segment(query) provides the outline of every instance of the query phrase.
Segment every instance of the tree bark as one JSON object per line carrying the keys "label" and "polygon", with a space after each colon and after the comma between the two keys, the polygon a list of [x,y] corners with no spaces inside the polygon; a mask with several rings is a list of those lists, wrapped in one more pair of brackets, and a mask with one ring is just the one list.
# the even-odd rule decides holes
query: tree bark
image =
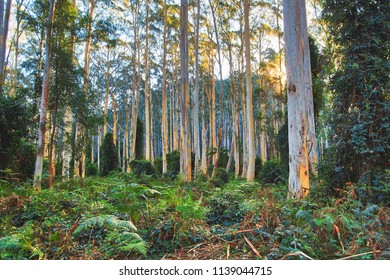
{"label": "tree bark", "polygon": [[193,115],[194,123],[194,143],[195,163],[195,175],[199,174],[198,173],[200,158],[199,125],[199,42],[200,8],[200,0],[197,0],[197,12],[196,23],[195,46],[195,77],[194,100],[194,111]]}
{"label": "tree bark", "polygon": [[139,27],[137,18],[138,14],[138,5],[133,15],[133,22],[135,26],[134,29],[134,44],[135,48],[133,58],[134,65],[133,78],[133,83],[132,90],[133,94],[131,102],[132,102],[132,115],[131,120],[130,143],[130,161],[134,160],[136,156],[136,142],[137,132],[136,134],[137,126],[137,122],[139,103],[139,92],[141,80],[141,75],[140,71],[141,67],[141,57],[140,40],[138,32],[139,32]]}
{"label": "tree bark", "polygon": [[145,26],[146,24],[145,39],[145,93],[144,91],[145,103],[145,159],[147,160],[151,160],[151,140],[150,133],[151,135],[150,124],[150,117],[149,84],[149,29],[149,0],[146,0],[146,19]]}
{"label": "tree bark", "polygon": [[298,0],[294,1],[288,0],[284,0],[283,5],[286,51],[286,64],[287,78],[288,100],[288,125],[289,147],[289,196],[292,198],[305,198],[309,193],[310,186],[309,175],[309,157],[310,149],[309,145],[316,143],[315,135],[312,131],[314,128],[314,119],[311,113],[313,109],[313,103],[310,104],[308,95],[311,91],[310,66],[310,55],[308,45],[306,14],[305,4],[305,0]]}
{"label": "tree bark", "polygon": [[162,89],[162,121],[161,125],[162,139],[162,173],[163,175],[167,173],[167,163],[166,156],[168,152],[168,113],[167,92],[167,88],[166,84],[167,80],[166,75],[166,68],[167,44],[167,40],[166,36],[167,32],[167,7],[166,0],[164,0],[163,5],[164,21],[163,40],[163,64],[162,68],[163,72]]}
{"label": "tree bark", "polygon": [[8,34],[9,26],[9,21],[11,12],[11,8],[12,0],[7,0],[6,4],[6,8],[4,17],[3,18],[4,8],[4,1],[0,2],[1,7],[0,11],[1,15],[0,20],[0,33],[1,31],[0,38],[0,81],[1,85],[0,88],[1,94],[3,91],[3,86],[5,78],[6,50],[6,46]]}
{"label": "tree bark", "polygon": [[41,186],[43,163],[45,144],[46,122],[47,112],[47,108],[49,89],[49,85],[51,66],[51,47],[52,31],[54,8],[54,0],[50,0],[50,4],[47,24],[46,39],[46,56],[45,67],[42,86],[41,109],[39,122],[38,141],[38,145],[34,176],[34,186],[40,191]]}
{"label": "tree bark", "polygon": [[191,161],[191,148],[190,125],[190,120],[189,116],[190,104],[189,92],[188,77],[188,0],[181,0],[180,21],[180,50],[181,72],[181,114],[181,133],[182,137],[181,142],[181,151],[180,155],[181,161],[181,167],[180,171],[184,174],[186,180],[190,182],[192,178]]}

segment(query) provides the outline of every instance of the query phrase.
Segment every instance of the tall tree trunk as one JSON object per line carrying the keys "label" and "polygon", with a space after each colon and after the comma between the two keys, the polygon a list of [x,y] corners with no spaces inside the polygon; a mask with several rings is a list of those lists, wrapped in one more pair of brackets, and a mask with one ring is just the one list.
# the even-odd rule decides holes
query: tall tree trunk
{"label": "tall tree trunk", "polygon": [[179,93],[179,87],[178,74],[177,67],[175,67],[175,75],[174,73],[175,80],[174,99],[174,130],[173,134],[174,144],[174,149],[175,151],[179,151],[180,147],[180,135],[179,130],[180,126],[179,115],[180,110]]}
{"label": "tall tree trunk", "polygon": [[247,177],[248,157],[248,140],[247,142],[248,134],[247,132],[248,130],[247,114],[246,105],[245,93],[244,78],[244,63],[245,59],[244,54],[244,35],[242,18],[240,18],[240,27],[241,43],[240,54],[241,58],[240,63],[240,75],[239,79],[241,95],[241,100],[242,122],[242,139],[243,137],[242,145],[243,149],[242,158],[242,177]]}
{"label": "tall tree trunk", "polygon": [[194,100],[194,110],[193,114],[194,124],[194,143],[195,163],[195,175],[199,174],[198,173],[200,158],[199,125],[199,37],[200,15],[200,0],[197,0],[197,10],[195,40],[195,77]]}
{"label": "tall tree trunk", "polygon": [[[88,88],[89,82],[90,60],[90,50],[92,31],[92,27],[93,19],[95,4],[95,0],[90,0],[89,20],[88,24],[87,35],[85,46],[84,57],[84,64],[83,87],[83,93],[85,97],[86,102],[88,102]],[[85,178],[86,163],[86,159],[85,148],[87,144],[87,128],[85,125],[79,123],[80,129],[80,135],[79,139],[81,140],[82,146],[80,151],[81,155],[80,156],[81,159],[79,163],[79,169],[81,169],[81,178]],[[76,0],[73,0],[73,3],[76,7]]]}
{"label": "tall tree trunk", "polygon": [[167,92],[167,88],[166,84],[167,80],[166,75],[166,71],[167,41],[167,7],[166,0],[164,0],[163,6],[164,16],[164,20],[163,41],[164,39],[163,46],[163,66],[162,97],[162,121],[161,125],[162,139],[162,173],[163,175],[167,173],[167,161],[166,156],[168,152],[168,113]]}
{"label": "tall tree trunk", "polygon": [[6,8],[4,17],[3,18],[4,9],[3,11],[4,5],[4,1],[0,2],[1,7],[0,12],[1,13],[0,20],[0,53],[0,95],[3,91],[3,86],[5,78],[6,49],[7,37],[8,37],[9,21],[10,17],[12,0],[7,0],[6,4]]}
{"label": "tall tree trunk", "polygon": [[131,131],[130,136],[130,162],[136,158],[136,148],[137,126],[139,103],[139,95],[141,80],[141,47],[139,34],[138,15],[139,7],[137,6],[135,11],[133,15],[133,22],[135,26],[134,29],[134,42],[135,48],[133,57],[134,63],[133,80],[132,93],[133,91],[132,104]]}
{"label": "tall tree trunk", "polygon": [[[205,175],[209,174],[208,173],[207,166],[207,129],[205,112],[206,102],[206,98],[205,94],[203,94],[202,99],[202,108],[201,106],[202,113],[202,147],[201,164],[201,168],[200,166],[201,172]],[[203,92],[205,92],[205,89],[203,89]],[[205,87],[203,84],[203,88]]]}
{"label": "tall tree trunk", "polygon": [[215,176],[215,173],[218,167],[219,162],[221,145],[222,139],[223,114],[223,87],[222,68],[221,47],[219,41],[219,35],[217,27],[217,23],[215,13],[214,7],[211,1],[212,0],[209,0],[209,4],[210,4],[215,32],[217,47],[218,60],[219,68],[220,79],[219,94],[220,116],[220,119],[218,133],[218,141],[213,172],[213,176]]}
{"label": "tall tree trunk", "polygon": [[149,44],[148,46],[149,38],[149,0],[146,0],[146,19],[145,26],[146,24],[145,39],[145,93],[144,91],[145,97],[145,159],[147,160],[151,160],[151,141],[150,118],[150,112],[149,89]]}
{"label": "tall tree trunk", "polygon": [[[310,65],[310,56],[308,44],[305,0],[299,0],[293,1],[289,0],[283,0],[283,7],[286,50],[286,64],[287,78],[288,100],[288,125],[289,147],[289,196],[292,198],[305,198],[309,193],[310,186],[309,175],[309,146],[316,142],[314,131],[314,118],[310,113],[313,109],[313,104],[309,102],[310,97],[305,96],[311,92]],[[313,118],[313,120],[308,119]]]}
{"label": "tall tree trunk", "polygon": [[49,84],[51,65],[51,47],[52,31],[54,8],[54,0],[50,0],[50,5],[49,9],[47,25],[46,42],[46,48],[45,68],[42,86],[41,109],[39,122],[38,141],[38,145],[34,176],[34,186],[40,191],[41,185],[43,162],[45,146],[46,121],[47,113],[47,108],[49,89]]}
{"label": "tall tree trunk", "polygon": [[190,182],[192,177],[191,170],[191,148],[190,125],[189,111],[190,109],[189,86],[188,79],[188,0],[181,0],[180,21],[180,50],[181,72],[181,114],[181,151],[180,155],[181,165],[180,171],[184,174],[186,180]]}
{"label": "tall tree trunk", "polygon": [[245,0],[244,3],[245,29],[245,47],[246,69],[246,92],[247,116],[248,126],[247,124],[248,132],[248,163],[247,176],[246,174],[247,181],[253,181],[255,176],[255,161],[256,155],[254,133],[254,122],[253,113],[252,90],[252,76],[251,63],[250,40],[249,12],[250,6],[250,0]]}
{"label": "tall tree trunk", "polygon": [[109,90],[110,92],[109,85],[109,81],[110,61],[110,48],[111,47],[107,46],[106,63],[105,82],[105,100],[104,111],[104,115],[103,135],[104,138],[107,133],[108,127],[108,112],[109,94]]}

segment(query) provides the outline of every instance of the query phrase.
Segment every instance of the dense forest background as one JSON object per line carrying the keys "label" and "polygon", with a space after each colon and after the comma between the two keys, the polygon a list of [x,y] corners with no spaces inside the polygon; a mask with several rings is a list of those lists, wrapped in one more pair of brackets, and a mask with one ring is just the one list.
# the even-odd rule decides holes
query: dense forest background
{"label": "dense forest background", "polygon": [[106,259],[110,258],[185,259],[280,259],[389,258],[390,146],[389,63],[390,7],[387,0],[297,0],[159,1],[139,0],[0,0],[0,259]]}

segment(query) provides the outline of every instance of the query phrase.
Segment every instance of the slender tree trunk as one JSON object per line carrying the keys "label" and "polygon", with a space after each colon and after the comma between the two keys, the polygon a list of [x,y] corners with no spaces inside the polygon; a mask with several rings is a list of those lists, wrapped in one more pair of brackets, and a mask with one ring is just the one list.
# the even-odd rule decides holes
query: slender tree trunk
{"label": "slender tree trunk", "polygon": [[[289,163],[289,196],[292,198],[303,198],[307,196],[310,188],[309,173],[310,149],[309,145],[316,142],[314,131],[314,120],[308,120],[314,117],[310,114],[313,109],[313,104],[308,101],[310,98],[305,96],[311,92],[310,65],[310,56],[308,44],[305,0],[299,0],[293,1],[289,0],[283,0],[284,22],[286,49],[286,69],[287,73],[288,107]],[[309,71],[309,73],[304,72]]]}
{"label": "slender tree trunk", "polygon": [[218,142],[217,149],[215,157],[214,167],[213,172],[213,176],[215,176],[215,173],[218,167],[219,162],[221,145],[222,139],[223,114],[223,85],[222,70],[222,66],[221,49],[219,41],[219,35],[217,27],[217,23],[215,13],[214,7],[211,1],[212,0],[209,0],[209,4],[210,4],[215,32],[217,47],[218,60],[219,68],[220,79],[219,94],[220,116],[220,119],[218,133]]}
{"label": "slender tree trunk", "polygon": [[39,123],[37,156],[36,160],[34,176],[34,185],[39,191],[41,187],[42,172],[43,166],[43,161],[45,146],[46,121],[47,113],[47,108],[49,89],[49,84],[51,65],[50,61],[51,59],[51,49],[52,29],[54,9],[54,0],[50,0],[50,5],[49,9],[48,20],[46,38],[46,55],[45,68],[42,86],[41,109]]}
{"label": "slender tree trunk", "polygon": [[146,24],[145,39],[145,159],[147,160],[151,160],[151,140],[150,133],[151,135],[150,124],[150,117],[149,84],[149,48],[148,44],[149,40],[149,0],[146,0],[146,21],[145,26]]}
{"label": "slender tree trunk", "polygon": [[248,158],[248,144],[247,137],[248,139],[247,126],[247,112],[246,108],[245,89],[244,63],[245,59],[244,52],[244,41],[243,20],[244,19],[240,18],[240,33],[241,37],[240,60],[240,75],[239,79],[241,95],[241,100],[242,122],[242,147],[243,151],[242,156],[242,177],[246,178],[247,174]]}
{"label": "slender tree trunk", "polygon": [[109,90],[110,92],[109,85],[109,81],[110,61],[110,50],[109,46],[107,46],[106,63],[105,82],[105,99],[104,112],[104,116],[103,135],[104,138],[107,133],[108,127],[108,112],[109,94]]}
{"label": "slender tree trunk", "polygon": [[0,40],[0,83],[0,93],[2,93],[3,89],[4,80],[5,80],[6,48],[7,38],[8,36],[9,22],[11,12],[11,8],[12,0],[7,0],[6,4],[6,8],[4,17],[3,18],[3,13],[4,1],[0,2],[1,7],[0,11],[1,15],[0,20],[1,29]]}
{"label": "slender tree trunk", "polygon": [[[202,147],[201,166],[201,172],[205,175],[209,174],[208,173],[207,166],[207,128],[205,112],[206,102],[206,97],[203,93],[202,100],[202,109],[201,107],[202,113]],[[202,91],[205,92],[205,89]]]}
{"label": "slender tree trunk", "polygon": [[168,115],[167,92],[167,88],[166,84],[167,80],[166,75],[166,70],[167,42],[166,33],[167,35],[167,7],[166,0],[164,0],[163,6],[164,16],[164,22],[163,41],[164,39],[163,46],[163,68],[162,101],[162,121],[161,125],[162,137],[162,173],[165,174],[167,173],[167,161],[166,156],[168,152]]}
{"label": "slender tree trunk", "polygon": [[195,175],[199,174],[198,173],[200,158],[199,125],[199,37],[200,15],[200,0],[197,0],[197,12],[196,23],[195,46],[195,78],[194,101],[194,113],[193,117],[194,121],[194,143],[195,163]]}
{"label": "slender tree trunk", "polygon": [[[83,94],[84,92],[86,102],[88,102],[88,88],[89,82],[90,60],[90,50],[92,31],[92,27],[93,19],[95,4],[95,0],[90,0],[89,20],[88,24],[87,35],[85,46],[84,57],[84,65],[83,88]],[[82,124],[78,124],[80,127],[80,138],[82,145],[82,147],[80,151],[81,155],[80,156],[81,160],[79,163],[79,169],[81,169],[81,178],[85,178],[86,163],[86,159],[85,148],[87,144],[87,128]],[[75,7],[76,5],[76,0],[72,0]]]}
{"label": "slender tree trunk", "polygon": [[111,95],[113,110],[113,141],[116,146],[118,145],[117,140],[118,135],[117,128],[118,119],[117,108],[117,103],[115,97],[115,93],[111,91],[110,90]]}
{"label": "slender tree trunk", "polygon": [[181,72],[181,114],[181,154],[180,152],[181,167],[180,171],[184,174],[186,180],[190,182],[192,177],[191,170],[191,148],[190,125],[189,111],[190,109],[189,86],[188,79],[188,0],[181,0],[180,21],[180,50]]}
{"label": "slender tree trunk", "polygon": [[244,3],[245,27],[245,47],[246,69],[246,92],[247,116],[248,126],[247,124],[248,132],[248,163],[247,176],[246,174],[247,181],[253,181],[255,176],[255,161],[256,155],[254,133],[253,105],[252,98],[252,74],[251,63],[250,40],[249,12],[250,6],[250,0],[245,0]]}
{"label": "slender tree trunk", "polygon": [[211,150],[213,151],[212,158],[212,163],[215,168],[216,164],[217,156],[216,151],[214,154],[214,149],[218,148],[217,147],[217,141],[216,110],[215,87],[214,66],[214,61],[213,54],[211,54],[212,58],[211,63],[212,67],[211,68],[211,103],[210,126],[211,124],[210,137],[211,141],[210,142]]}
{"label": "slender tree trunk", "polygon": [[132,90],[133,94],[132,103],[131,131],[130,138],[130,146],[131,150],[130,155],[130,161],[134,160],[136,156],[136,142],[137,132],[136,134],[137,126],[137,122],[139,103],[139,94],[141,79],[141,51],[139,33],[138,35],[139,29],[137,17],[138,15],[138,6],[136,11],[133,15],[133,21],[135,26],[134,29],[134,40],[135,44],[134,59],[134,64],[133,85]]}
{"label": "slender tree trunk", "polygon": [[176,67],[174,78],[175,76],[175,81],[174,100],[174,138],[173,136],[174,142],[174,149],[175,151],[179,151],[180,143],[180,135],[179,130],[180,126],[179,117],[180,108],[179,99],[179,85],[177,72],[177,68]]}

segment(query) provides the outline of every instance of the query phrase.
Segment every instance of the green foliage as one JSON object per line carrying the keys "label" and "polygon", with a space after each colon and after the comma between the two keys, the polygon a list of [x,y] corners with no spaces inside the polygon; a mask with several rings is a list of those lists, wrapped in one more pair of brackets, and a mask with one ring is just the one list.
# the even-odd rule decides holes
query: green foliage
{"label": "green foliage", "polygon": [[12,164],[10,165],[13,170],[17,173],[19,178],[23,180],[32,179],[34,174],[36,157],[36,150],[35,146],[29,143],[22,139],[19,144],[14,154],[14,159]]}
{"label": "green foliage", "polygon": [[163,158],[159,157],[155,159],[153,163],[154,169],[155,167],[156,174],[160,176],[163,175],[162,172],[162,159]]}
{"label": "green foliage", "polygon": [[[249,183],[244,180],[232,180],[221,188],[210,187],[205,176],[191,183],[174,181],[149,176],[147,185],[143,183],[144,178],[113,171],[109,177],[94,177],[57,183],[52,190],[47,189],[37,192],[28,184],[18,184],[0,181],[0,259],[7,259],[160,259],[164,256],[170,259],[226,259],[226,251],[229,247],[230,257],[236,259],[256,259],[255,255],[246,240],[250,241],[259,253],[269,259],[295,259],[304,257],[290,254],[299,250],[316,259],[334,259],[379,250],[384,252],[388,246],[389,227],[389,215],[386,198],[375,204],[371,202],[377,194],[374,187],[361,184],[349,184],[345,190],[339,190],[338,198],[321,194],[326,186],[316,183],[309,198],[302,201],[286,200],[287,190],[272,184],[266,188],[255,182]],[[379,252],[356,257],[387,259],[388,255]],[[378,179],[383,189],[389,187],[384,176]]]}
{"label": "green foliage", "polygon": [[95,216],[90,218],[86,218],[80,221],[78,228],[72,233],[80,240],[88,240],[88,243],[92,239],[94,243],[97,243],[105,249],[105,258],[117,257],[123,254],[128,254],[132,253],[137,254],[146,255],[147,251],[147,246],[140,236],[136,233],[137,229],[131,221],[121,220],[117,217],[113,215],[104,215],[100,216]]}
{"label": "green foliage", "polygon": [[101,163],[100,168],[101,168],[100,172],[102,176],[107,176],[110,172],[115,170],[118,166],[117,150],[115,145],[113,142],[113,137],[112,133],[107,133],[104,138],[101,148],[100,155],[101,153]]}
{"label": "green foliage", "polygon": [[96,163],[91,163],[90,161],[86,163],[86,175],[89,176],[94,176],[98,175],[98,167]]}
{"label": "green foliage", "polygon": [[23,97],[18,97],[0,96],[0,159],[0,175],[7,167],[13,174],[12,179],[20,179],[24,180],[32,177],[34,171],[35,157],[36,154],[35,147],[26,140],[30,123],[32,118],[30,110]]}
{"label": "green foliage", "polygon": [[265,162],[265,163],[262,169],[262,171],[260,177],[262,183],[265,184],[278,184],[285,183],[287,182],[288,174],[284,167],[282,163],[279,159],[275,159]]}
{"label": "green foliage", "polygon": [[262,161],[260,157],[256,157],[255,162],[255,177],[258,178],[260,176],[262,168]]}
{"label": "green foliage", "polygon": [[207,223],[210,225],[217,225],[230,226],[237,223],[242,222],[243,216],[240,210],[240,202],[242,199],[242,195],[235,193],[225,193],[227,194],[221,193],[223,194],[218,194],[214,197],[210,199],[208,205],[210,209],[207,215]]}
{"label": "green foliage", "polygon": [[137,118],[136,137],[136,142],[135,155],[136,159],[140,160],[144,158],[144,150],[143,152],[144,146],[144,126],[142,121],[138,116]]}
{"label": "green foliage", "polygon": [[221,187],[225,185],[229,182],[229,176],[225,168],[219,167],[217,169],[213,178],[211,178],[210,183],[213,187]]}
{"label": "green foliage", "polygon": [[174,151],[172,152],[167,154],[167,166],[168,176],[172,179],[176,178],[180,171],[180,155],[179,151]]}
{"label": "green foliage", "polygon": [[347,182],[357,182],[363,179],[371,186],[372,179],[389,167],[390,147],[390,108],[389,103],[390,73],[389,54],[390,30],[388,20],[390,9],[387,1],[380,0],[376,1],[354,0],[337,1],[327,0],[324,4],[324,18],[327,23],[337,49],[338,68],[332,79],[333,100],[332,125],[331,123],[333,142],[336,149],[334,171],[330,178],[330,184],[342,187]]}
{"label": "green foliage", "polygon": [[41,259],[45,256],[41,249],[36,243],[35,236],[35,229],[36,225],[30,221],[22,228],[18,229],[16,233],[0,238],[0,259],[4,260],[7,259],[21,260],[22,259]]}
{"label": "green foliage", "polygon": [[137,176],[141,176],[142,174],[149,175],[155,175],[156,171],[153,165],[150,161],[144,160],[134,160],[130,162],[130,166],[133,174]]}

